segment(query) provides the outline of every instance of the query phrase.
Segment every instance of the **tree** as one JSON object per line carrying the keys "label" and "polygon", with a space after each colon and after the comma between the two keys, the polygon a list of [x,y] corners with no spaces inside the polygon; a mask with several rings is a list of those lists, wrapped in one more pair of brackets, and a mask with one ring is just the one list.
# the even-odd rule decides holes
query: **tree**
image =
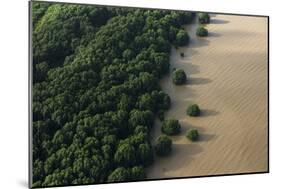
{"label": "tree", "polygon": [[110,160],[112,158],[113,152],[112,147],[109,145],[104,145],[103,147],[102,145],[102,150],[104,158]]}
{"label": "tree", "polygon": [[134,167],[131,169],[131,173],[130,180],[136,181],[137,180],[144,180],[146,177],[145,171],[143,167],[141,166],[137,166],[135,167]]}
{"label": "tree", "polygon": [[182,29],[180,29],[176,35],[175,46],[183,46],[188,44],[189,40],[189,36],[186,31],[185,31]]}
{"label": "tree", "polygon": [[153,116],[152,112],[148,110],[144,111],[136,110],[137,109],[130,111],[129,123],[133,129],[137,126],[139,125],[143,125],[149,128],[153,127],[152,126],[153,120],[154,119]]}
{"label": "tree", "polygon": [[47,62],[42,62],[40,63],[39,63],[35,65],[35,69],[36,75],[34,75],[34,78],[35,80],[40,82],[45,80],[45,79],[47,75],[47,73],[49,69],[49,64],[48,66]]}
{"label": "tree", "polygon": [[102,140],[102,144],[105,145],[109,145],[114,147],[116,145],[117,141],[117,139],[115,135],[107,135],[103,137]]}
{"label": "tree", "polygon": [[133,107],[134,103],[133,98],[130,96],[123,94],[121,97],[119,102],[117,106],[118,109],[127,111],[129,110]]}
{"label": "tree", "polygon": [[145,144],[143,143],[139,145],[138,150],[138,158],[141,163],[146,166],[151,164],[153,161],[153,152],[152,148],[149,144]]}
{"label": "tree", "polygon": [[164,134],[171,135],[175,135],[180,133],[181,129],[181,125],[180,125],[178,120],[172,119],[166,119],[168,120],[164,120],[162,124],[161,130]]}
{"label": "tree", "polygon": [[136,127],[134,131],[134,134],[144,133],[148,133],[149,131],[150,130],[146,127],[141,125],[140,125],[136,126]]}
{"label": "tree", "polygon": [[185,73],[182,69],[177,69],[173,71],[172,76],[173,83],[177,85],[181,85],[185,83],[187,79],[187,77]]}
{"label": "tree", "polygon": [[114,156],[114,160],[117,165],[127,167],[133,165],[137,162],[136,151],[134,147],[132,145],[128,144],[121,144],[117,149]]}
{"label": "tree", "polygon": [[130,173],[126,168],[122,167],[120,167],[116,168],[113,172],[112,171],[108,177],[107,181],[110,182],[117,182],[128,181],[130,178]]}
{"label": "tree", "polygon": [[210,23],[210,18],[209,14],[205,13],[199,13],[198,16],[199,22],[202,24],[206,24]]}
{"label": "tree", "polygon": [[208,30],[202,26],[199,26],[196,30],[196,35],[202,37],[208,36]]}
{"label": "tree", "polygon": [[134,51],[133,51],[130,49],[126,49],[123,53],[122,55],[125,60],[127,60],[127,61],[132,59],[135,55]]}
{"label": "tree", "polygon": [[147,110],[154,111],[154,110],[156,107],[155,108],[155,103],[150,94],[147,93],[141,96],[140,97],[138,103],[139,109],[143,110]]}
{"label": "tree", "polygon": [[166,156],[170,154],[172,150],[172,140],[168,137],[166,135],[162,135],[158,137],[156,143],[155,147],[155,151],[158,156]]}
{"label": "tree", "polygon": [[197,141],[199,138],[199,134],[197,130],[196,129],[192,129],[187,132],[186,137],[192,141]]}
{"label": "tree", "polygon": [[198,105],[196,104],[191,104],[193,105],[189,105],[187,109],[187,115],[192,116],[194,116],[195,117],[200,115],[200,109]]}
{"label": "tree", "polygon": [[171,102],[169,95],[168,95],[162,91],[153,91],[151,94],[152,97],[155,102],[156,105],[158,110],[168,110],[170,108]]}

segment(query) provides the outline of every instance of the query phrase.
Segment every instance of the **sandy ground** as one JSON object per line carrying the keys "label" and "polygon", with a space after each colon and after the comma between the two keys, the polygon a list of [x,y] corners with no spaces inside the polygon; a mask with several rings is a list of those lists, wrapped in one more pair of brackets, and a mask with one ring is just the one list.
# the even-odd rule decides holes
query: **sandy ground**
{"label": "sandy ground", "polygon": [[[188,83],[183,86],[176,86],[172,84],[170,76],[163,78],[161,84],[164,91],[169,94],[172,100],[172,107],[166,114],[166,118],[172,118],[179,119],[182,126],[182,134],[173,137],[173,152],[169,157],[157,158],[154,164],[147,169],[148,178],[161,178],[239,173],[267,171],[267,135],[268,129],[267,108],[267,18],[224,15],[213,15],[211,23],[207,27],[210,35],[206,38],[196,38],[195,33],[196,23],[185,27],[191,37],[191,42],[189,46],[177,50],[173,49],[171,56],[171,65],[185,70],[189,77]],[[186,108],[189,103],[196,103],[201,107],[203,116],[196,118],[185,116]],[[185,136],[186,131],[191,128],[195,128],[199,130],[201,136],[200,141],[193,143],[187,140]],[[160,123],[158,120],[152,133],[153,140],[160,135]],[[185,52],[185,58],[180,57],[180,52]]]}

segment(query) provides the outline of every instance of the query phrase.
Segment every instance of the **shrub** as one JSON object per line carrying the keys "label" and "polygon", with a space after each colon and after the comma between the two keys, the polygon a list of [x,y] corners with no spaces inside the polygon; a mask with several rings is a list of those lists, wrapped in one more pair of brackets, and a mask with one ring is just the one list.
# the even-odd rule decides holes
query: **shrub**
{"label": "shrub", "polygon": [[185,83],[187,79],[187,77],[185,73],[182,69],[177,69],[173,71],[172,76],[173,83],[177,85],[180,85]]}
{"label": "shrub", "polygon": [[187,115],[192,116],[194,116],[195,117],[200,115],[200,109],[198,105],[197,104],[194,104],[190,105],[187,109]]}
{"label": "shrub", "polygon": [[186,137],[192,141],[197,141],[199,137],[199,134],[197,130],[196,129],[192,129],[188,131],[186,135]]}
{"label": "shrub", "polygon": [[202,26],[199,26],[196,31],[196,35],[202,37],[208,36],[208,30]]}
{"label": "shrub", "polygon": [[165,120],[162,125],[161,130],[164,133],[168,135],[175,135],[180,133],[181,129],[181,125],[180,125],[178,120],[172,119],[167,119],[169,120]]}
{"label": "shrub", "polygon": [[198,18],[200,23],[202,24],[206,24],[210,23],[210,18],[209,14],[205,13],[199,13]]}
{"label": "shrub", "polygon": [[165,135],[162,135],[158,137],[156,142],[155,151],[158,156],[166,156],[170,154],[172,150],[172,141],[169,137]]}

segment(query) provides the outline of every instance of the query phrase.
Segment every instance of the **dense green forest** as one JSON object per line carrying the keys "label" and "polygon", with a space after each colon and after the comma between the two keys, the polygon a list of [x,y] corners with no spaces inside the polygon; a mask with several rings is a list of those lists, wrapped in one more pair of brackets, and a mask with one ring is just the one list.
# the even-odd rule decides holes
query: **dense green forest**
{"label": "dense green forest", "polygon": [[[162,91],[158,83],[159,79],[169,71],[169,54],[172,46],[181,46],[187,44],[189,38],[182,26],[190,22],[195,14],[187,12],[125,8],[110,8],[84,5],[32,2],[32,19],[33,33],[32,37],[33,51],[33,187],[78,184],[141,180],[145,178],[145,167],[153,163],[155,152],[150,140],[150,131],[154,124],[154,119],[159,114],[164,121],[164,111],[170,108],[170,97]],[[166,154],[170,152],[171,141],[163,137],[159,139],[158,154]],[[163,151],[161,145],[168,145],[169,149]]]}

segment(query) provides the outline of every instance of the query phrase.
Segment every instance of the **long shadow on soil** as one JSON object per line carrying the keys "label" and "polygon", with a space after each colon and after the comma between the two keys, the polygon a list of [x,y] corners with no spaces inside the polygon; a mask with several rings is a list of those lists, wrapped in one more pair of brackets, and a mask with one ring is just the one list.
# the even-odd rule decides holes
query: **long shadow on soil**
{"label": "long shadow on soil", "polygon": [[225,24],[229,23],[229,21],[220,19],[218,19],[214,18],[216,19],[211,19],[210,23],[213,24]]}
{"label": "long shadow on soil", "polygon": [[191,77],[190,79],[189,77],[187,84],[190,85],[199,85],[208,84],[208,83],[212,82],[212,80],[207,78],[195,78]]}
{"label": "long shadow on soil", "polygon": [[202,109],[200,115],[200,117],[206,117],[218,115],[220,112],[215,110],[207,109]]}

